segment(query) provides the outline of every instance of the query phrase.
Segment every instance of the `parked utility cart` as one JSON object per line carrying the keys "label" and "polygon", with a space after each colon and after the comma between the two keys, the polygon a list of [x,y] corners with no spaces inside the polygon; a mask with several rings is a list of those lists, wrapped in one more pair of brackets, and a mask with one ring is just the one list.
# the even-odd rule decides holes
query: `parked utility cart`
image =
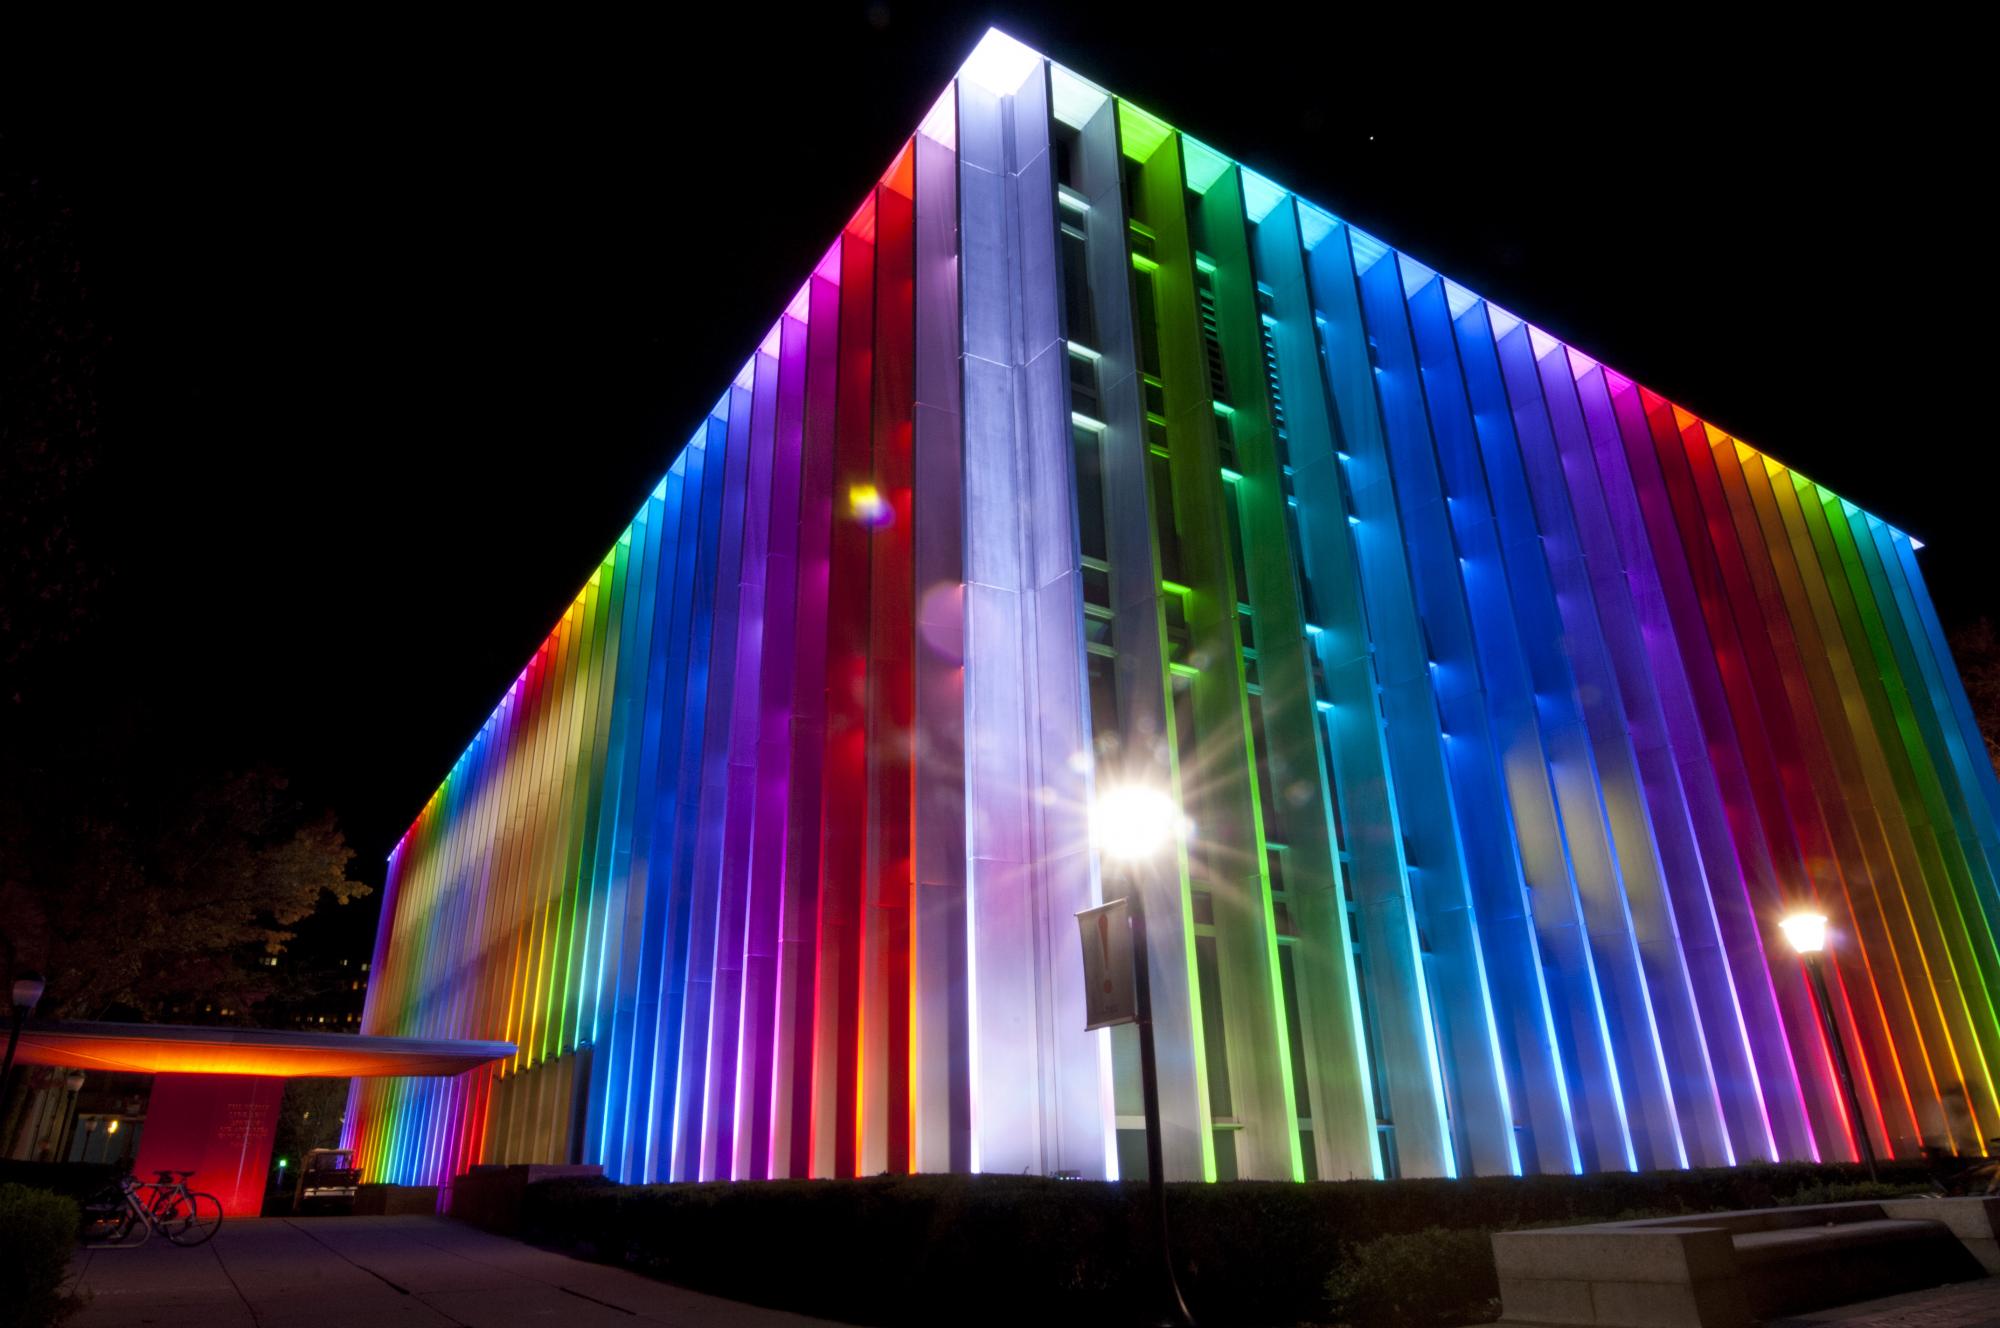
{"label": "parked utility cart", "polygon": [[354,1149],[313,1149],[306,1153],[298,1172],[293,1205],[293,1211],[351,1211],[361,1180],[361,1170],[354,1165]]}

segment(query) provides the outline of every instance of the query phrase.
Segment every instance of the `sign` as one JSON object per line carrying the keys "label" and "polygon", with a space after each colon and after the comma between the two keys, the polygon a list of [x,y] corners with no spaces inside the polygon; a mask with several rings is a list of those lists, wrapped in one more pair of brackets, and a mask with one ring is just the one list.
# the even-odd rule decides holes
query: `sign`
{"label": "sign", "polygon": [[1119,899],[1076,913],[1082,945],[1085,986],[1086,1031],[1137,1021],[1137,1001],[1134,974],[1133,938],[1128,900]]}
{"label": "sign", "polygon": [[194,1171],[190,1188],[214,1194],[229,1218],[257,1217],[262,1205],[285,1079],[270,1076],[164,1073],[155,1076],[133,1175],[149,1182],[158,1169],[185,1169]]}

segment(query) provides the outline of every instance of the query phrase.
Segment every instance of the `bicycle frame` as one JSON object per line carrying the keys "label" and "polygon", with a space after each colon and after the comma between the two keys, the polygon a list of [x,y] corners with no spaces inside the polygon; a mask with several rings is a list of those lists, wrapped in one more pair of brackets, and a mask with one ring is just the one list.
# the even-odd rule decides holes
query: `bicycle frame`
{"label": "bicycle frame", "polygon": [[[116,1238],[97,1241],[85,1240],[84,1249],[108,1249],[136,1247],[150,1238],[157,1226],[156,1220],[139,1197],[140,1185],[129,1177],[123,1177],[118,1184],[118,1202],[112,1211],[116,1214],[115,1218],[86,1219],[86,1228],[100,1221],[116,1221]],[[140,1233],[135,1240],[129,1238],[136,1225]]]}
{"label": "bicycle frame", "polygon": [[[161,1173],[174,1178],[143,1183],[128,1175],[117,1182],[117,1201],[108,1205],[92,1204],[93,1216],[86,1219],[86,1230],[102,1224],[108,1227],[114,1238],[106,1240],[84,1240],[85,1248],[126,1248],[142,1244],[157,1231],[174,1244],[201,1244],[220,1226],[220,1208],[213,1196],[190,1191],[185,1174]],[[184,1241],[181,1236],[197,1218],[204,1200],[215,1213],[215,1221],[198,1240]],[[135,1225],[141,1230],[136,1239],[131,1238]]]}

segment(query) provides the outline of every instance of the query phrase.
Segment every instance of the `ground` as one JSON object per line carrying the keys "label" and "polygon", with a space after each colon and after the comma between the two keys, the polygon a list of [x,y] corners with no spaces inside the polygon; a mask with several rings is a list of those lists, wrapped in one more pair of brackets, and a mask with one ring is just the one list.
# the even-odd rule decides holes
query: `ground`
{"label": "ground", "polygon": [[[361,1323],[373,1328],[511,1328],[515,1325],[560,1324],[563,1328],[650,1323],[700,1328],[839,1328],[826,1321],[720,1300],[432,1217],[271,1218],[228,1225],[206,1246],[184,1250],[157,1238],[133,1249],[86,1251],[77,1257],[77,1281],[91,1300],[73,1328],[125,1328],[153,1324],[198,1324],[205,1328],[324,1328]],[[2000,1328],[2000,1277],[1774,1321],[1767,1328]]]}
{"label": "ground", "polygon": [[197,1324],[205,1328],[331,1328],[364,1323],[373,1328],[426,1328],[449,1325],[482,1328],[558,1323],[565,1328],[650,1323],[703,1328],[834,1328],[822,1321],[704,1296],[619,1269],[581,1261],[435,1217],[360,1217],[352,1218],[273,1218],[227,1224],[208,1245],[182,1250],[157,1237],[136,1248],[83,1251],[74,1265],[90,1303],[71,1328],[126,1328],[149,1324]]}
{"label": "ground", "polygon": [[1770,1322],[1765,1328],[1879,1328],[1995,1328],[2000,1325],[2000,1278],[1987,1278],[1978,1281],[1897,1296]]}

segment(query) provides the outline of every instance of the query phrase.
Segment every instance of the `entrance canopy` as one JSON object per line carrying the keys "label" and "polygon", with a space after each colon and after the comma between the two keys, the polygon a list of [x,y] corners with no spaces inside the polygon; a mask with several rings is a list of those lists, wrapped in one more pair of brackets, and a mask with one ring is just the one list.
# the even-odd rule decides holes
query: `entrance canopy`
{"label": "entrance canopy", "polygon": [[516,1054],[516,1045],[506,1042],[387,1037],[301,1031],[49,1020],[22,1029],[17,1057],[22,1063],[157,1074],[217,1074],[295,1077],[443,1076],[457,1074]]}

